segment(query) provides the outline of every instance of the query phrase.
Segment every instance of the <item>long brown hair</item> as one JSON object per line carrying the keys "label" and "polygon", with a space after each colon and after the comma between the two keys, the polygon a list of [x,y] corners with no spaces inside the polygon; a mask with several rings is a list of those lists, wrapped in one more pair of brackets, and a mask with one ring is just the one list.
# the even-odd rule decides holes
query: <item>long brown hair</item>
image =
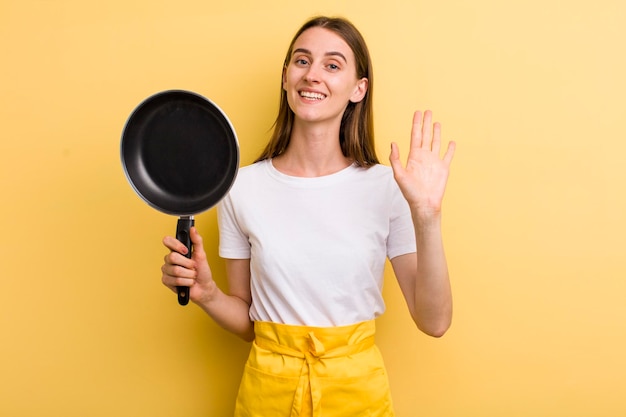
{"label": "long brown hair", "polygon": [[[340,143],[343,154],[354,161],[358,166],[369,167],[379,162],[375,151],[374,140],[372,96],[373,90],[373,76],[371,60],[368,49],[363,37],[353,24],[344,18],[319,16],[307,21],[298,31],[293,38],[286,55],[283,68],[287,67],[290,61],[293,50],[293,46],[298,37],[307,30],[314,27],[321,27],[332,31],[341,37],[351,48],[355,57],[357,78],[368,78],[368,88],[363,99],[357,103],[349,102],[342,118],[340,130]],[[294,121],[294,114],[288,104],[286,92],[282,86],[282,72],[281,75],[281,95],[278,115],[273,126],[273,133],[265,149],[258,158],[256,162],[281,155],[287,149],[290,139]]]}

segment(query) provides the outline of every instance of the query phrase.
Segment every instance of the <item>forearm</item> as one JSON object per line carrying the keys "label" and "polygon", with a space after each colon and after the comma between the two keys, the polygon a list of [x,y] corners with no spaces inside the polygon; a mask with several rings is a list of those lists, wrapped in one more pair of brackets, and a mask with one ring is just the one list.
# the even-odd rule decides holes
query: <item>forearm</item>
{"label": "forearm", "polygon": [[247,341],[252,341],[254,338],[254,330],[253,323],[249,317],[249,304],[245,300],[233,295],[228,295],[215,286],[211,297],[195,303],[204,311],[220,326]]}
{"label": "forearm", "polygon": [[437,336],[443,335],[450,326],[452,317],[452,297],[447,264],[444,249],[441,228],[441,212],[433,213],[424,215],[416,211],[412,213],[415,230],[417,253],[417,266],[414,291],[414,319],[419,328],[430,335]]}

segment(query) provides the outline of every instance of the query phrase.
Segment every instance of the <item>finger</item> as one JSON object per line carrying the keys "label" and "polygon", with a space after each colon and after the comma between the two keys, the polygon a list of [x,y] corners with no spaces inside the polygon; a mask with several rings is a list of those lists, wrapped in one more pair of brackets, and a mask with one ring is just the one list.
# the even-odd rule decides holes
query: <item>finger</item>
{"label": "finger", "polygon": [[183,278],[184,279],[195,279],[197,276],[197,272],[193,269],[187,268],[187,267],[175,264],[171,264],[165,263],[161,268],[164,277],[169,277],[173,279]]}
{"label": "finger", "polygon": [[452,142],[449,142],[448,147],[445,154],[443,158],[443,160],[448,167],[450,166],[456,149],[456,144],[454,141],[450,141]]}
{"label": "finger", "polygon": [[165,265],[179,266],[190,269],[195,269],[196,265],[195,261],[177,252],[173,251],[164,256],[164,261]]}
{"label": "finger", "polygon": [[162,283],[173,291],[177,292],[176,287],[190,287],[195,284],[197,276],[195,270],[188,269],[177,265],[170,265],[166,263],[161,267],[162,275]]}
{"label": "finger", "polygon": [[435,122],[433,126],[432,152],[439,156],[441,145],[441,127],[440,123]]}
{"label": "finger", "polygon": [[422,113],[419,111],[415,111],[413,118],[413,122],[411,134],[411,140],[410,149],[419,148],[422,146],[422,132],[423,124]]}
{"label": "finger", "polygon": [[162,269],[161,267],[162,271],[161,281],[165,286],[174,291],[176,291],[176,287],[174,283],[173,284],[174,279],[167,274],[163,269],[163,266]]}
{"label": "finger", "polygon": [[430,110],[426,110],[424,114],[422,125],[422,137],[421,148],[430,150],[432,145],[433,134],[432,117],[432,113]]}
{"label": "finger", "polygon": [[162,283],[166,286],[176,292],[176,287],[192,287],[197,281],[193,278],[187,278],[176,276],[169,275],[165,273],[162,276]]}
{"label": "finger", "polygon": [[402,164],[400,160],[400,157],[398,145],[394,142],[395,143],[391,143],[391,152],[389,158],[390,163],[393,171],[395,172],[393,173],[399,172],[402,168]]}
{"label": "finger", "polygon": [[188,253],[188,249],[183,243],[176,239],[170,236],[166,236],[163,240],[163,244],[170,250],[176,252],[186,255]]}

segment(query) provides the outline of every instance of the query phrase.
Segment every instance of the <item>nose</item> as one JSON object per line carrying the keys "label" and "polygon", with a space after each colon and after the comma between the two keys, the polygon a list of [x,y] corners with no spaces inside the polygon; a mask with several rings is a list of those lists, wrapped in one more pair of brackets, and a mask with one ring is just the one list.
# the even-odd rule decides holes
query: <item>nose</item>
{"label": "nose", "polygon": [[303,79],[307,82],[312,83],[316,83],[320,81],[320,69],[315,65],[310,65],[304,75]]}

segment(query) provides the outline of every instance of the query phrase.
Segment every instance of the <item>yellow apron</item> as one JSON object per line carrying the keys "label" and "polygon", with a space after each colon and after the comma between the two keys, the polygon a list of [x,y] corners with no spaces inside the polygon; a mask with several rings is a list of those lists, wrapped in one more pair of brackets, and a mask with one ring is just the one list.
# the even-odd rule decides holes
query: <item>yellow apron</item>
{"label": "yellow apron", "polygon": [[265,322],[255,322],[255,338],[243,375],[236,404],[235,417],[394,417],[386,372],[379,350],[374,344],[375,324],[373,320],[353,325],[327,328],[288,325]]}

